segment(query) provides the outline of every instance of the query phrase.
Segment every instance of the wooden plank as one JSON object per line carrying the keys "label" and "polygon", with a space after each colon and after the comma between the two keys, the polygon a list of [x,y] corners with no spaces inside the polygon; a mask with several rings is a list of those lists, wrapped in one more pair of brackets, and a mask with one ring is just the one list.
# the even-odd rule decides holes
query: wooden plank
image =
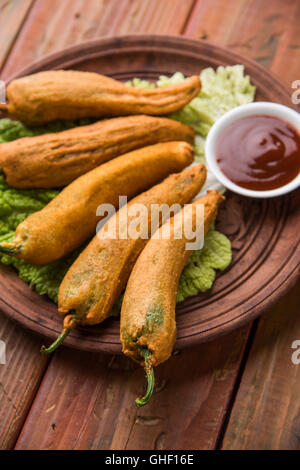
{"label": "wooden plank", "polygon": [[68,350],[60,350],[51,363],[43,381],[16,446],[17,449],[195,449],[213,449],[226,411],[236,376],[248,329],[246,327],[219,340],[181,351],[156,370],[157,388],[152,400],[148,406],[138,410],[134,403],[136,395],[143,392],[144,384],[144,374],[140,367],[124,357],[100,356]]}
{"label": "wooden plank", "polygon": [[33,0],[0,0],[0,42],[1,46],[0,51],[0,70],[4,63],[6,58],[27,15],[29,10],[33,3]]}
{"label": "wooden plank", "polygon": [[276,73],[290,86],[292,80],[299,78],[299,66],[296,56],[300,49],[300,36],[298,31],[300,18],[300,3],[293,0],[282,1],[278,0],[271,0],[262,4],[260,0],[232,0],[228,2],[221,0],[198,0],[184,33],[190,37],[205,39],[229,48],[233,51],[244,55],[257,61],[264,66],[270,68]]}
{"label": "wooden plank", "polygon": [[276,54],[272,63],[272,71],[276,73],[290,88],[293,81],[300,79],[299,61],[300,53],[300,36],[299,32],[300,16],[300,2],[294,2],[295,9],[292,15],[286,19],[280,20],[284,21],[283,30],[284,31],[279,42],[277,54]]}
{"label": "wooden plank", "polygon": [[0,364],[0,449],[11,449],[14,444],[25,419],[26,415],[34,397],[40,381],[47,364],[47,358],[41,356],[39,352],[39,347],[41,340],[32,334],[28,333],[6,318],[1,315],[0,328],[0,339],[5,342],[6,348],[6,364]]}
{"label": "wooden plank", "polygon": [[[13,447],[37,389],[40,380],[47,364],[47,360],[40,357],[38,350],[39,340],[35,336],[24,331],[0,313],[0,339],[6,343],[6,365],[0,365],[0,449],[8,449]],[[0,70],[26,18],[34,0],[0,0]]]}
{"label": "wooden plank", "polygon": [[67,46],[73,45],[99,36],[135,33],[158,33],[163,34],[180,33],[184,27],[186,19],[194,2],[190,0],[170,0],[145,2],[144,0],[111,0],[107,1],[79,0],[37,0],[9,57],[2,75],[7,78],[12,73],[44,55],[57,51]]}
{"label": "wooden plank", "polygon": [[[249,330],[249,326],[241,329],[215,341],[185,350],[161,366],[158,385],[163,390],[153,396],[153,401],[150,406],[137,412],[134,424],[125,449],[200,449],[211,450],[215,448],[236,379]],[[117,435],[112,444],[118,444]]]}
{"label": "wooden plank", "polygon": [[223,445],[223,449],[300,449],[300,408],[299,404],[300,388],[300,365],[292,364],[292,343],[296,340],[300,341],[300,282],[289,295],[282,299],[272,311],[261,319],[251,352],[249,356],[228,426]]}

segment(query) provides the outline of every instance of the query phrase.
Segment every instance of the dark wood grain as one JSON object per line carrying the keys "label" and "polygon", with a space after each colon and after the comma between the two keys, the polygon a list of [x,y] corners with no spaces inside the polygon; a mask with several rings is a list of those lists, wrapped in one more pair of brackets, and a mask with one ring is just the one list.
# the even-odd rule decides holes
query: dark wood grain
{"label": "dark wood grain", "polygon": [[[31,404],[47,364],[46,358],[41,358],[36,349],[37,337],[30,333],[26,332],[0,312],[0,340],[5,341],[6,347],[6,364],[0,366],[0,448],[5,449],[13,447]],[[0,71],[7,57],[22,26],[26,19],[33,2],[32,0],[16,0],[12,1],[0,0]]]}
{"label": "dark wood grain", "polygon": [[42,376],[46,368],[48,362],[48,358],[43,357],[39,354],[38,347],[39,339],[31,333],[26,332],[7,318],[2,317],[0,324],[0,339],[5,342],[6,348],[6,364],[0,365],[0,449],[8,449],[13,447],[33,400]]}
{"label": "dark wood grain", "polygon": [[120,356],[113,357],[68,350],[60,350],[52,362],[42,383],[27,419],[26,424],[16,445],[16,449],[187,449],[195,448],[211,449],[215,447],[221,425],[224,418],[240,362],[243,349],[248,331],[247,327],[229,335],[221,341],[193,347],[176,354],[167,362],[156,369],[157,385],[150,404],[144,408],[138,410],[134,403],[137,394],[142,394],[145,380],[143,370],[127,358]]}
{"label": "dark wood grain", "polygon": [[149,1],[137,0],[36,0],[28,18],[6,63],[3,73],[3,77],[7,77],[21,68],[45,55],[96,37],[109,36],[132,33],[141,33],[179,34],[183,30],[195,0],[153,0]]}
{"label": "dark wood grain", "polygon": [[231,50],[253,60],[276,73],[289,89],[293,80],[299,79],[299,63],[297,58],[300,52],[300,36],[299,32],[300,10],[300,2],[293,0],[271,0],[262,3],[261,0],[232,0],[228,2],[221,0],[197,0],[184,33],[189,37],[211,41],[218,45],[227,47]]}
{"label": "dark wood grain", "polygon": [[[220,230],[231,238],[234,252],[233,262],[227,271],[219,276],[210,292],[190,298],[177,307],[178,336],[176,346],[181,348],[207,340],[229,331],[257,316],[279,299],[295,281],[299,275],[299,251],[300,209],[295,203],[300,195],[299,191],[284,197],[266,200],[256,200],[245,198],[229,193],[218,218]],[[153,79],[163,73],[168,75],[179,69],[187,74],[198,73],[204,67],[225,64],[243,63],[257,89],[257,100],[276,101],[290,106],[290,97],[284,86],[257,64],[231,52],[203,41],[194,41],[177,37],[139,35],[97,40],[67,49],[43,59],[21,71],[20,76],[46,69],[63,68],[97,71],[121,79],[137,76]],[[13,271],[0,269],[1,305],[6,313],[26,327],[53,339],[59,334],[62,325],[54,304],[30,290]],[[80,349],[117,353],[121,351],[119,339],[119,321],[113,318],[96,327],[75,329],[65,340],[65,344]]]}
{"label": "dark wood grain", "polygon": [[11,1],[5,0],[0,0],[0,45],[1,43],[0,52],[0,70],[4,63],[16,38],[17,35],[22,26],[33,3],[33,0],[15,0]]}
{"label": "dark wood grain", "polygon": [[300,340],[300,282],[290,294],[281,300],[272,311],[265,315],[260,321],[251,351],[246,366],[223,444],[223,449],[300,449],[300,406],[299,402],[300,390],[300,365],[292,363],[292,353],[296,351],[291,346],[295,340]]}

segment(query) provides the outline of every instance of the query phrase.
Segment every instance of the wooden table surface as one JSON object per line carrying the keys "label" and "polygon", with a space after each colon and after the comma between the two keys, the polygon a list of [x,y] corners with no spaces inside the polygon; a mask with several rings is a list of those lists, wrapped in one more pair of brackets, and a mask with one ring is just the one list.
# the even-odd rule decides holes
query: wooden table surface
{"label": "wooden table surface", "polygon": [[[125,358],[78,352],[63,347],[48,359],[39,354],[42,339],[24,330],[0,313],[0,338],[6,342],[6,365],[0,365],[0,449],[296,449],[300,449],[300,366],[292,363],[292,342],[300,338],[300,283],[289,294],[259,320],[215,341],[174,353],[173,357],[157,369],[157,388],[150,405],[141,409],[135,408],[134,399],[144,388],[144,376],[142,370]],[[44,55],[95,37],[139,33],[180,34],[193,38],[201,38],[229,48],[255,60],[272,71],[290,88],[293,81],[300,78],[300,2],[295,0],[161,0],[0,0],[0,59],[1,79],[6,77]]]}

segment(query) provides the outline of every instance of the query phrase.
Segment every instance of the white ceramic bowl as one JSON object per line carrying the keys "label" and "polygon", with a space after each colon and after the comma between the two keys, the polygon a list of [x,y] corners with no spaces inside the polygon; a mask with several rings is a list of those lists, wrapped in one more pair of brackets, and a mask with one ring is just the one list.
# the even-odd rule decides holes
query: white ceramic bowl
{"label": "white ceramic bowl", "polygon": [[280,104],[268,102],[256,102],[243,105],[233,109],[225,114],[214,123],[209,132],[206,141],[205,148],[205,152],[208,168],[220,182],[224,186],[232,191],[248,197],[261,198],[268,198],[283,195],[295,189],[300,186],[300,173],[291,181],[287,184],[276,189],[261,191],[247,189],[239,186],[226,177],[217,163],[216,158],[216,148],[217,142],[224,130],[234,122],[239,119],[253,115],[268,115],[275,116],[284,120],[291,124],[300,132],[300,114],[294,110],[286,106]]}

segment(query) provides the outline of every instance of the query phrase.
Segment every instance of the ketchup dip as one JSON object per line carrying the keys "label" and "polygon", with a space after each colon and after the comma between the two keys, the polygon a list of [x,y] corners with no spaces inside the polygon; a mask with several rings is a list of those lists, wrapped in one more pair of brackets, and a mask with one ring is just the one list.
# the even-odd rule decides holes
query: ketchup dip
{"label": "ketchup dip", "polygon": [[300,173],[300,134],[292,125],[280,118],[266,115],[254,115],[237,120],[228,126],[218,140],[216,150],[216,161],[222,171],[231,181],[240,186],[248,189],[262,191],[275,189],[284,186],[295,178]]}

